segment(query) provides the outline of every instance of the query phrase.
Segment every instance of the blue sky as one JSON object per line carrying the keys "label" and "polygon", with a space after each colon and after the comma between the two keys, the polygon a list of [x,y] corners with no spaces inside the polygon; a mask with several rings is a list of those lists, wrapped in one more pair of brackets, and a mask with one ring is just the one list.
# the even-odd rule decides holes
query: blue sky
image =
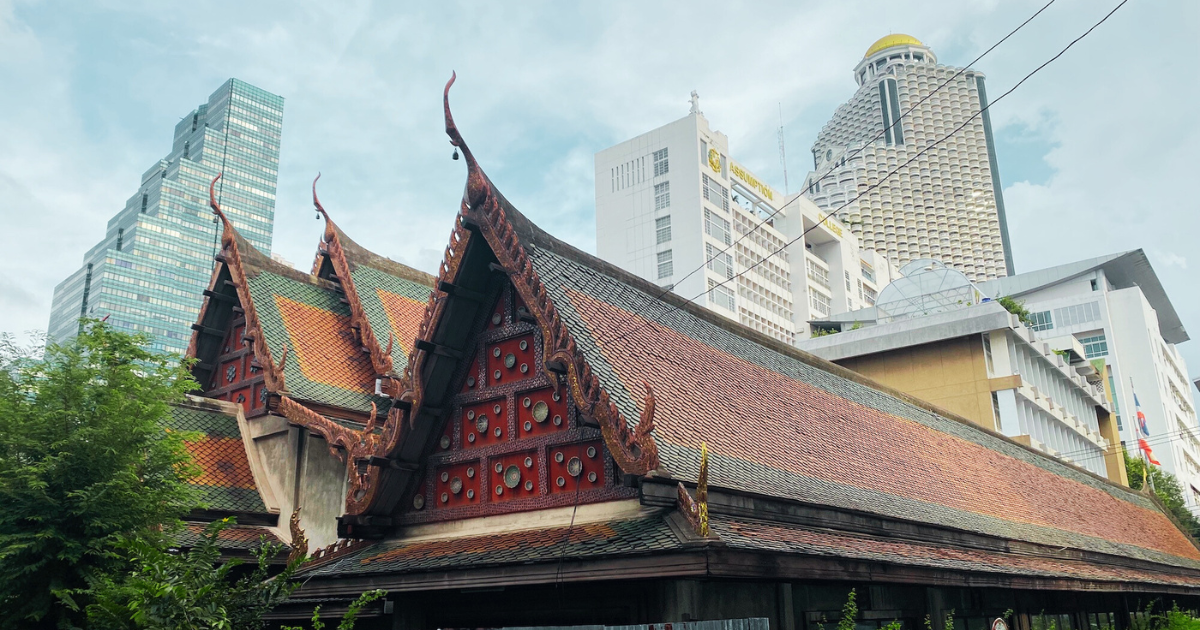
{"label": "blue sky", "polygon": [[[494,181],[517,206],[549,232],[594,252],[593,153],[685,114],[694,88],[711,123],[730,137],[732,153],[779,189],[784,185],[775,136],[782,107],[793,187],[810,167],[809,148],[819,128],[856,88],[850,71],[873,40],[890,32],[907,32],[929,44],[944,63],[964,65],[1045,3],[1018,1],[679,3],[487,3],[223,2],[176,6],[146,1],[71,3],[0,0],[0,206],[8,231],[9,259],[17,268],[0,277],[0,332],[46,328],[52,287],[74,269],[136,186],[141,173],[169,150],[173,125],[231,75],[286,97],[274,250],[303,267],[310,260],[321,229],[311,210],[307,186],[320,170],[323,203],[351,236],[377,252],[431,272],[441,255],[461,193],[464,163],[451,161],[440,118],[440,90],[452,69],[460,76],[451,98],[460,127]],[[1200,228],[1193,183],[1200,126],[1196,126],[1195,36],[1200,30],[1200,3],[1132,0],[1110,21],[991,110],[1018,272],[1138,247],[1145,248],[1188,329],[1200,336],[1199,255],[1194,251]],[[1118,0],[1058,0],[1042,16],[979,63],[993,99],[1111,9]],[[1181,345],[1193,376],[1200,375],[1200,341]]]}

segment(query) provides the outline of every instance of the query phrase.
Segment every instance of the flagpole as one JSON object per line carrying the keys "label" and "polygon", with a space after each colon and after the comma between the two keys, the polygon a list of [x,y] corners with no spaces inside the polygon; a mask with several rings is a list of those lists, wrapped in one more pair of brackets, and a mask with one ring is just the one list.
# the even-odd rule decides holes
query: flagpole
{"label": "flagpole", "polygon": [[1144,480],[1143,481],[1143,489],[1149,488],[1150,491],[1155,492],[1152,476],[1149,475],[1150,465],[1148,454],[1141,447],[1141,440],[1144,439],[1141,428],[1141,421],[1137,414],[1140,413],[1140,406],[1136,400],[1136,393],[1132,376],[1130,376],[1131,392],[1135,401],[1135,410],[1134,421],[1136,425],[1134,432],[1138,439],[1138,449],[1143,461]]}

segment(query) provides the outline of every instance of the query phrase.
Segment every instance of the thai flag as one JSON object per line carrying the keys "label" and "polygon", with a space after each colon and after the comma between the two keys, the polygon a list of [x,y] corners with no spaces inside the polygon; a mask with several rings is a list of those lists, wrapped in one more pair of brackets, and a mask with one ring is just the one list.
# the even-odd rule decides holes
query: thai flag
{"label": "thai flag", "polygon": [[1136,417],[1137,419],[1139,429],[1144,436],[1149,437],[1150,435],[1146,422],[1146,418],[1144,414],[1141,410],[1139,402],[1135,392],[1133,395],[1135,402]]}
{"label": "thai flag", "polygon": [[[1135,392],[1134,395],[1136,415],[1139,429],[1142,435],[1146,437],[1150,436],[1145,416],[1140,407],[1140,403]],[[1138,441],[1139,448],[1144,452],[1147,459],[1152,465],[1161,465],[1159,461],[1155,459],[1148,443],[1143,437],[1139,436]]]}

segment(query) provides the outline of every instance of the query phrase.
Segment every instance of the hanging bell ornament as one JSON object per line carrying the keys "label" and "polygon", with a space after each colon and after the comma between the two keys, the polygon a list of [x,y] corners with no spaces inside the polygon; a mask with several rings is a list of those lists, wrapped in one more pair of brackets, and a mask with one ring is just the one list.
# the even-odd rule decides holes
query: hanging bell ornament
{"label": "hanging bell ornament", "polygon": [[452,159],[457,161],[458,159],[459,161],[459,154],[457,150],[457,148],[455,148],[452,155]]}

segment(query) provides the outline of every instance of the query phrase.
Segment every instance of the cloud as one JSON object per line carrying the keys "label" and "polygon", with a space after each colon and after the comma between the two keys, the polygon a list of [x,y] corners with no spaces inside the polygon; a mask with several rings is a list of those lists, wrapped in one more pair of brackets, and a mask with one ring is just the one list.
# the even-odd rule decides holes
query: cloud
{"label": "cloud", "polygon": [[[686,115],[692,88],[713,126],[727,134],[736,157],[773,185],[783,187],[776,134],[782,107],[791,183],[803,180],[813,139],[832,113],[856,88],[850,72],[870,43],[887,32],[908,32],[930,44],[943,63],[965,64],[1036,10],[1041,2],[813,3],[525,3],[518,12],[503,4],[449,2],[424,5],[369,2],[215,2],[203,12],[160,11],[154,3],[90,3],[68,13],[52,5],[0,2],[0,200],[9,231],[16,289],[33,296],[7,310],[3,330],[45,327],[53,285],[68,275],[137,185],[140,173],[169,150],[172,125],[232,75],[286,97],[274,250],[303,267],[311,258],[320,232],[306,191],[320,170],[322,200],[344,230],[366,247],[432,273],[440,257],[463,189],[463,161],[454,162],[442,128],[441,89],[452,69],[459,73],[451,99],[459,127],[493,180],[533,221],[578,247],[594,252],[593,152]],[[1200,4],[1130,3],[1089,37],[990,111],[994,129],[1021,148],[999,158],[1019,271],[1139,247],[1155,252],[1189,252],[1200,229],[1188,182],[1200,131],[1191,119],[1200,83],[1187,80]],[[1086,0],[1062,0],[981,62],[993,100],[1110,9]],[[1200,301],[1186,268],[1156,254],[1160,275],[1185,323],[1200,331]],[[1200,354],[1183,345],[1194,373],[1200,373]]]}

